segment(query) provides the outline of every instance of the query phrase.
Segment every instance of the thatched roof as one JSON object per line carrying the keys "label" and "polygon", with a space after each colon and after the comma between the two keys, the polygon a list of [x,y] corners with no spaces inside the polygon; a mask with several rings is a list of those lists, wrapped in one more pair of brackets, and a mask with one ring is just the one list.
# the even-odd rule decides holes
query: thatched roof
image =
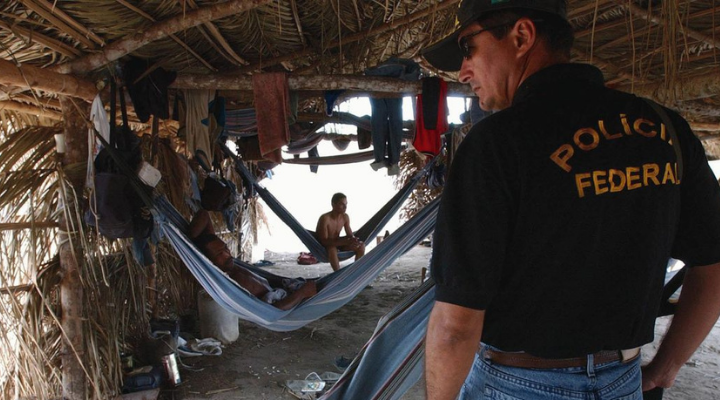
{"label": "thatched roof", "polygon": [[[178,72],[180,83],[187,77],[198,83],[198,76],[243,77],[264,70],[283,70],[298,75],[362,74],[363,69],[394,55],[415,59],[423,63],[418,51],[452,29],[458,0],[394,1],[345,0],[148,0],[9,0],[0,5],[0,27],[1,57],[8,62],[0,64],[0,107],[7,112],[40,114],[58,119],[59,104],[54,99],[58,93],[85,98],[93,92],[96,80],[113,72],[115,65],[129,55],[150,59],[154,65]],[[570,0],[569,17],[578,35],[573,57],[578,61],[591,62],[602,68],[610,85],[651,96],[681,111],[691,122],[697,122],[700,134],[717,133],[720,127],[718,49],[720,45],[715,22],[720,13],[714,1],[662,1]]]}

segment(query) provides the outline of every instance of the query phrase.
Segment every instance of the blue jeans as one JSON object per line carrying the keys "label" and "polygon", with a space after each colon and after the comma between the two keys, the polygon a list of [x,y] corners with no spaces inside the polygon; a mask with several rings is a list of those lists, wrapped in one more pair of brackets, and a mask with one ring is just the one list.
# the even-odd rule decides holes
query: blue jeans
{"label": "blue jeans", "polygon": [[402,98],[370,98],[372,113],[371,117],[372,127],[372,137],[373,151],[375,162],[386,161],[388,165],[398,164],[403,135]]}
{"label": "blue jeans", "polygon": [[549,369],[532,369],[509,367],[496,364],[484,359],[484,353],[488,347],[484,346],[476,357],[471,370],[462,388],[459,399],[464,400],[488,399],[501,400],[610,400],[642,400],[641,383],[640,357],[626,363],[619,361],[609,363],[593,365],[592,356],[588,356],[588,367]]}

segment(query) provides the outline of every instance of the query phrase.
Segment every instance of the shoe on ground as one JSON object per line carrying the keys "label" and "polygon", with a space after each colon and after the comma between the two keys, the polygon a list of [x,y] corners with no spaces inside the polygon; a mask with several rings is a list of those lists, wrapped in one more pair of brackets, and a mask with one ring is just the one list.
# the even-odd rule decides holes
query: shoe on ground
{"label": "shoe on ground", "polygon": [[391,176],[398,175],[399,173],[399,165],[395,164],[394,164],[389,167],[388,168],[388,175]]}
{"label": "shoe on ground", "polygon": [[386,165],[384,161],[377,161],[370,164],[371,168],[375,171],[377,171],[382,168],[385,167],[386,167]]}

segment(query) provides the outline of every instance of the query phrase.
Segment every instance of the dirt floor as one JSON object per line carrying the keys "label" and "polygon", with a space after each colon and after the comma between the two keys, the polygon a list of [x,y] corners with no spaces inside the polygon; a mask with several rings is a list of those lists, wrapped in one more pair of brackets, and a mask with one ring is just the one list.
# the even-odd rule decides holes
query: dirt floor
{"label": "dirt floor", "polygon": [[[278,333],[241,321],[239,340],[224,348],[221,357],[206,356],[181,359],[185,366],[180,371],[183,383],[173,390],[163,390],[161,398],[190,400],[203,399],[223,400],[228,399],[296,399],[284,386],[286,381],[303,379],[310,373],[339,372],[333,361],[340,356],[351,357],[360,349],[371,335],[379,318],[392,308],[400,300],[420,285],[422,268],[427,266],[431,250],[427,247],[417,246],[381,274],[372,285],[364,290],[351,302],[339,310],[294,332]],[[665,400],[699,400],[720,399],[720,322],[717,322],[711,335],[681,371],[675,386],[665,392]],[[329,264],[302,266],[295,264],[296,254],[269,254],[265,257],[276,264],[265,268],[274,273],[286,276],[318,277],[331,272]],[[421,381],[405,394],[404,400],[424,399]],[[643,359],[654,354],[657,342],[643,348]],[[663,333],[669,319],[663,318],[658,321],[656,331],[659,335]]]}

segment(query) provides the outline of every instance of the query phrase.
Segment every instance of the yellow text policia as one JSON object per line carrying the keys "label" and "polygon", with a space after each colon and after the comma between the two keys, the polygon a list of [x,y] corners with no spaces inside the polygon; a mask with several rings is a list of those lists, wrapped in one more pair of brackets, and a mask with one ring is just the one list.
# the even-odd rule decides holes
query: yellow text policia
{"label": "yellow text policia", "polygon": [[[599,195],[637,189],[642,187],[672,184],[679,184],[677,163],[653,163],[579,173],[575,173],[575,180],[578,196],[582,198],[589,194]],[[566,172],[571,172],[573,168],[571,162],[576,150],[587,152],[594,150],[600,145],[602,140],[616,140],[636,134],[648,138],[659,138],[672,147],[672,139],[668,137],[664,123],[660,125],[660,133],[655,129],[656,125],[653,121],[643,118],[638,118],[631,122],[625,114],[620,114],[620,122],[623,128],[623,132],[609,133],[604,120],[599,120],[596,127],[585,127],[577,130],[574,135],[572,143],[563,144],[549,156],[553,162]]]}

